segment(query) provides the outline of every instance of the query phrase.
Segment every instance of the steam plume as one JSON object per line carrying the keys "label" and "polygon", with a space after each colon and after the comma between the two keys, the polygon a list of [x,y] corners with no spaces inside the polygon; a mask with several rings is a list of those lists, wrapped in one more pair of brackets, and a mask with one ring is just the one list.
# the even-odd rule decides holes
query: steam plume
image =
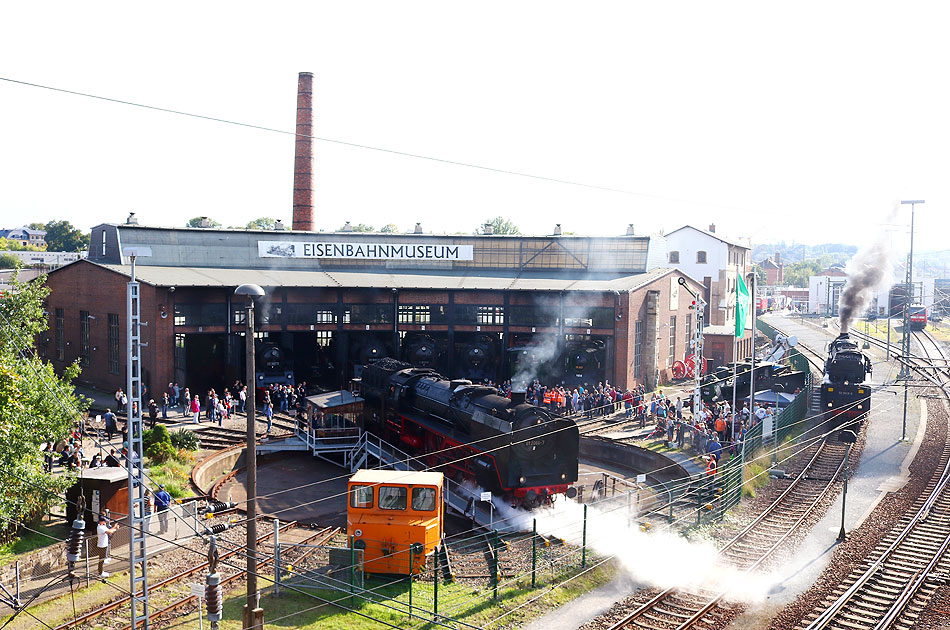
{"label": "steam plume", "polygon": [[842,333],[846,333],[852,321],[866,309],[875,291],[890,274],[891,266],[891,248],[883,236],[869,246],[859,251],[846,267],[848,278],[839,299],[839,320]]}

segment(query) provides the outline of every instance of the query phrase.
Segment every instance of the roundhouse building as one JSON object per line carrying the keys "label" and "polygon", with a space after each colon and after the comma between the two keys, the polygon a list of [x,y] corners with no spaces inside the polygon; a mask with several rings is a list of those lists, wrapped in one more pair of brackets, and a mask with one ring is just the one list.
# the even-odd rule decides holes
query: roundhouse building
{"label": "roundhouse building", "polygon": [[361,366],[384,356],[396,356],[450,376],[492,381],[538,378],[547,383],[592,384],[606,380],[624,387],[641,383],[651,388],[669,379],[672,362],[686,356],[695,316],[689,293],[678,283],[681,277],[694,293],[703,286],[668,264],[664,238],[630,234],[613,237],[400,234],[153,227],[139,225],[132,217],[127,224],[103,224],[93,228],[88,257],[50,272],[49,330],[39,341],[40,350],[60,368],[77,359],[83,364],[82,381],[109,390],[125,385],[126,284],[131,270],[126,248],[150,248],[151,256],[136,258],[136,275],[141,284],[143,331],[143,377],[155,393],[173,381],[199,392],[244,378],[244,305],[232,295],[238,284],[256,283],[267,292],[257,311],[258,383],[298,381],[336,389],[360,374]]}

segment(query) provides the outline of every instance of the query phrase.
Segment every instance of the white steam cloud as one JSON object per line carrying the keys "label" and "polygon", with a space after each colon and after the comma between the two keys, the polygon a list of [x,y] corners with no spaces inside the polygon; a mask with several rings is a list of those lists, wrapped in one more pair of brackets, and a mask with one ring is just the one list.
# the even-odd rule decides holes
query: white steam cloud
{"label": "white steam cloud", "polygon": [[[642,585],[661,588],[701,589],[726,594],[726,600],[751,603],[764,601],[777,578],[759,574],[751,575],[728,564],[719,556],[717,549],[712,543],[691,541],[673,532],[664,531],[644,532],[640,530],[635,519],[628,521],[626,505],[622,503],[607,507],[588,505],[587,520],[587,545],[596,553],[605,556],[614,556],[628,575]],[[583,525],[583,506],[573,501],[563,500],[548,508],[536,510],[530,513],[520,512],[521,516],[503,513],[501,517],[521,518],[521,528],[530,532],[533,518],[537,518],[538,533],[563,539],[569,544],[580,545]]]}

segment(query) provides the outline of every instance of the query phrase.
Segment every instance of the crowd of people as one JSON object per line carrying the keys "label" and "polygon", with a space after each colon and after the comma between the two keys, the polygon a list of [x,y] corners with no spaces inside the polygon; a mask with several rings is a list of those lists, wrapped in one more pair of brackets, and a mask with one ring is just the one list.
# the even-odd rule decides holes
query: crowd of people
{"label": "crowd of people", "polygon": [[[683,449],[691,447],[706,460],[706,473],[713,476],[723,458],[736,456],[740,453],[748,430],[775,414],[771,405],[758,403],[753,414],[744,402],[739,402],[734,410],[728,401],[702,403],[698,414],[693,414],[691,397],[685,400],[682,396],[668,396],[661,390],[648,394],[642,385],[622,389],[605,382],[592,386],[565,387],[561,385],[547,386],[536,379],[524,387],[525,401],[567,416],[579,415],[586,419],[615,417],[622,412],[622,418],[631,420],[642,428],[653,427],[647,437],[664,436],[669,447]],[[489,382],[485,384],[497,388],[500,394],[510,398],[512,394],[512,382],[508,380],[499,385]]]}

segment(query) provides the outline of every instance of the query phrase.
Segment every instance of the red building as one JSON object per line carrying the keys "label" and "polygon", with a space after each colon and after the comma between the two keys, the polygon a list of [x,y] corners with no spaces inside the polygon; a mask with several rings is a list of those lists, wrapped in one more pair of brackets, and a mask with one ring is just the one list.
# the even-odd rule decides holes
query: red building
{"label": "red building", "polygon": [[[261,355],[274,348],[272,364],[262,363],[266,377],[341,387],[360,372],[362,365],[387,355],[434,368],[449,376],[499,382],[523,370],[542,380],[572,385],[605,381],[624,386],[668,381],[672,362],[685,356],[693,318],[689,296],[677,282],[683,273],[666,267],[646,269],[663,241],[647,236],[590,237],[442,236],[422,234],[323,233],[146,227],[133,223],[93,227],[89,257],[49,273],[49,332],[40,341],[41,349],[59,368],[79,358],[84,367],[80,380],[110,391],[125,384],[125,292],[131,266],[120,248],[149,247],[153,256],[136,260],[144,320],[143,377],[153,392],[173,381],[197,391],[234,382],[244,374],[244,305],[233,298],[235,287],[246,282],[262,285],[267,294],[258,309],[256,333]],[[698,292],[701,286],[687,277],[687,286]]]}

